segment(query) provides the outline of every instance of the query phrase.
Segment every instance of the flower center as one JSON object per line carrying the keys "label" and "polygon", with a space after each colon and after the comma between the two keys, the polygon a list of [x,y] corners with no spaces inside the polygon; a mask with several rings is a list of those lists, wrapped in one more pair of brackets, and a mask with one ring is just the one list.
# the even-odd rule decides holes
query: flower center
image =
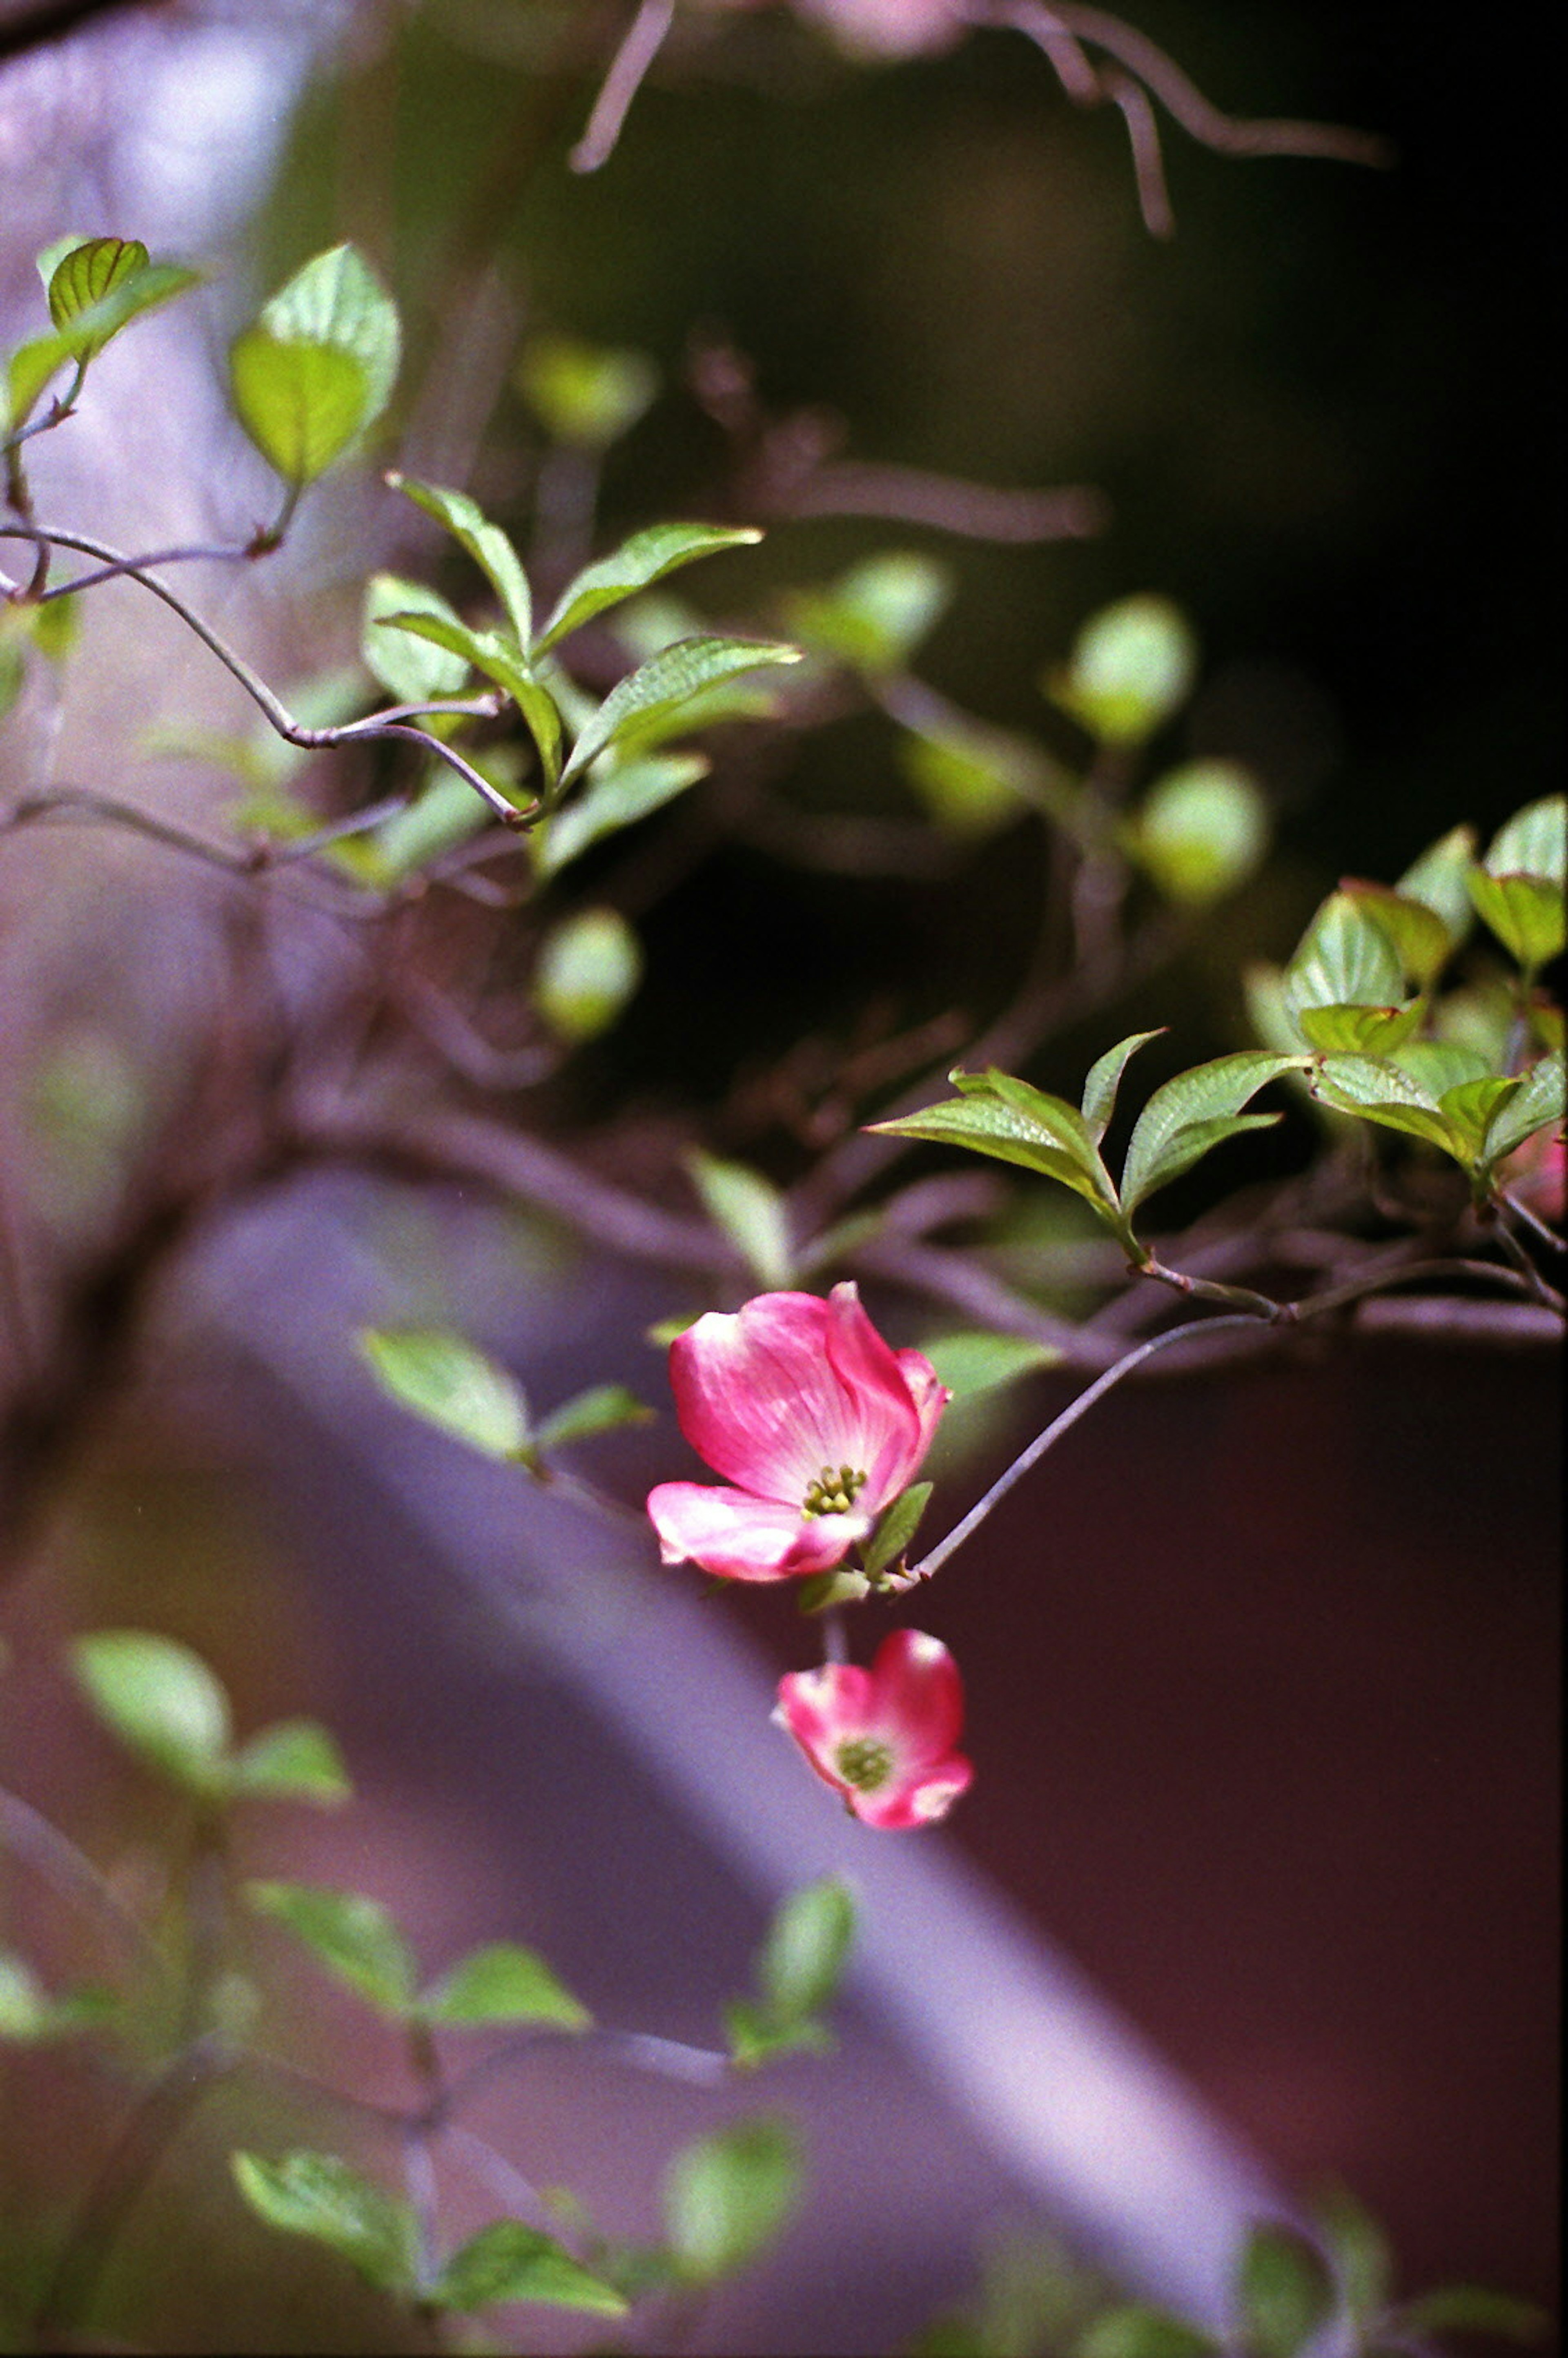
{"label": "flower center", "polygon": [[834,1753],[835,1767],[846,1783],[861,1791],[872,1791],[886,1782],[894,1766],[890,1747],[870,1736],[842,1741]]}
{"label": "flower center", "polygon": [[867,1482],[868,1475],[845,1464],[836,1468],[825,1464],[806,1490],[801,1511],[807,1518],[851,1511],[857,1497]]}

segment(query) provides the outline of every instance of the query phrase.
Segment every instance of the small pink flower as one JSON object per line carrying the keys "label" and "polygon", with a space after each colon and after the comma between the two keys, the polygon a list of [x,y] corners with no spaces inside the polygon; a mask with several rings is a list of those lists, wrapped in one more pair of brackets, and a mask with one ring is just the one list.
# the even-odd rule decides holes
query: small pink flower
{"label": "small pink flower", "polygon": [[682,1433],[733,1488],[673,1481],[654,1487],[647,1502],[665,1563],[691,1561],[711,1574],[741,1580],[766,1581],[833,1570],[872,1531],[881,1509],[911,1483],[949,1397],[921,1352],[890,1348],[862,1310],[853,1282],[836,1285],[827,1300],[793,1291],[760,1294],[733,1314],[708,1313],[674,1341],[670,1378]]}
{"label": "small pink flower", "polygon": [[973,1779],[970,1760],[954,1749],[962,1724],[963,1698],[960,1676],[949,1650],[935,1637],[902,1628],[884,1639],[870,1670],[839,1663],[782,1678],[773,1719],[795,1739],[816,1774],[843,1797],[849,1810],[870,1826],[908,1830],[941,1818]]}

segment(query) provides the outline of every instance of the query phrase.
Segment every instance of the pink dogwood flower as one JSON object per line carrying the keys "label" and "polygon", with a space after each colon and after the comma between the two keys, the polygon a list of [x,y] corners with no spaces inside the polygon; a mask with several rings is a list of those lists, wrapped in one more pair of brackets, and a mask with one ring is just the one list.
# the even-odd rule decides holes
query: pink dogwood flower
{"label": "pink dogwood flower", "polygon": [[949,1650],[935,1637],[902,1628],[884,1639],[870,1670],[839,1663],[782,1678],[773,1719],[795,1739],[816,1774],[841,1795],[850,1812],[867,1824],[882,1829],[912,1829],[941,1818],[972,1780],[972,1764],[954,1748],[962,1725],[963,1697],[960,1676]]}
{"label": "pink dogwood flower", "polygon": [[655,1487],[646,1501],[667,1564],[689,1560],[711,1574],[743,1581],[767,1581],[833,1570],[872,1531],[881,1509],[911,1483],[949,1397],[920,1351],[892,1349],[871,1325],[852,1282],[843,1282],[826,1299],[795,1291],[760,1294],[733,1314],[708,1313],[676,1339],[671,1350],[671,1379],[681,1432],[730,1487],[675,1481]]}

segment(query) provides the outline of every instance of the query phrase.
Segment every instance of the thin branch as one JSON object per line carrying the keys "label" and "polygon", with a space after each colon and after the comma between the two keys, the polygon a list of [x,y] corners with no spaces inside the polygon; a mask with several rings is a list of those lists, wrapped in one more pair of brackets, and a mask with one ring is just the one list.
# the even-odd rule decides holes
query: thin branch
{"label": "thin branch", "polygon": [[1539,1241],[1559,1255],[1568,1252],[1568,1239],[1542,1219],[1518,1195],[1505,1191],[1499,1195],[1502,1206],[1530,1231]]}
{"label": "thin branch", "polygon": [[110,1883],[90,1858],[32,1805],[10,1790],[0,1788],[0,1844],[59,1894],[112,1927],[118,1939],[142,1963],[166,1977],[171,1970],[168,1957],[139,1920],[121,1902]]}
{"label": "thin branch", "polygon": [[1156,117],[1142,84],[1128,74],[1111,70],[1105,78],[1108,95],[1122,114],[1127,127],[1141,213],[1145,226],[1152,235],[1165,241],[1174,237],[1175,222],[1168,190]]}
{"label": "thin branch", "polygon": [[903,1574],[895,1574],[887,1585],[900,1593],[934,1575],[984,1520],[1009,1492],[1105,1394],[1153,1356],[1191,1336],[1245,1327],[1258,1331],[1260,1322],[1254,1316],[1238,1313],[1189,1323],[1166,1331],[1122,1356],[1087,1388],[1027,1446],[968,1512],[926,1556]]}
{"label": "thin branch", "polygon": [[642,0],[635,16],[611,64],[583,135],[570,152],[568,161],[575,172],[585,174],[600,168],[613,150],[636,92],[652,65],[673,23],[676,0]]}

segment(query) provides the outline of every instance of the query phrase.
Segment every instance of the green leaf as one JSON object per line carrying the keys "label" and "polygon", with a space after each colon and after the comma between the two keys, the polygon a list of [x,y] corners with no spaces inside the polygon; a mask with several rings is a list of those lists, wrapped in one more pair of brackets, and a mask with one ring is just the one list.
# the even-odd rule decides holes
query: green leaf
{"label": "green leaf", "polygon": [[1081,629],[1065,669],[1050,676],[1045,686],[1053,699],[1104,744],[1131,747],[1148,738],[1188,699],[1195,675],[1198,647],[1190,627],[1178,607],[1162,596],[1145,593],[1124,599],[1095,614]]}
{"label": "green leaf", "polygon": [[1122,1203],[1128,1215],[1152,1192],[1183,1174],[1222,1140],[1249,1129],[1271,1126],[1280,1115],[1242,1115],[1239,1110],[1264,1085],[1288,1071],[1303,1069],[1309,1060],[1261,1051],[1247,1051],[1209,1062],[1178,1075],[1155,1092],[1141,1114],[1130,1141],[1122,1176]]}
{"label": "green leaf", "polygon": [[1301,1008],[1296,1026],[1311,1046],[1324,1053],[1391,1056],[1417,1033],[1427,1011],[1427,1001],[1419,997],[1403,1006],[1330,1005]]}
{"label": "green leaf", "polygon": [[442,2025],[472,2027],[542,2023],[574,2031],[589,2028],[592,2017],[532,1950],[502,1941],[476,1949],[441,1977],[421,1998],[418,2010],[424,2017]]}
{"label": "green leaf", "polygon": [[847,1564],[827,1573],[806,1577],[798,1583],[795,1592],[799,1612],[807,1616],[822,1613],[841,1605],[860,1602],[871,1593],[871,1583],[863,1572]]}
{"label": "green leaf", "polygon": [[355,439],[370,418],[371,381],[356,355],[327,343],[280,341],[258,325],[247,330],[233,344],[230,357],[231,383],[236,414],[254,444],[277,473],[296,487],[306,486],[322,475]]}
{"label": "green leaf", "polygon": [[1503,1113],[1508,1104],[1518,1093],[1521,1083],[1516,1078],[1487,1075],[1443,1092],[1438,1105],[1467,1163],[1477,1161],[1493,1119]]}
{"label": "green leaf", "polygon": [[779,2024],[799,2021],[821,2011],[836,1996],[855,1933],[856,1909],[850,1888],[838,1877],[824,1877],[788,1895],[776,1910],[758,1957],[758,1981],[773,2019]]}
{"label": "green leaf", "polygon": [[[58,330],[75,326],[85,312],[146,268],[150,259],[146,246],[139,241],[105,236],[81,242],[61,254],[46,281],[50,320]],[[101,349],[101,341],[94,341],[81,356]]]}
{"label": "green leaf", "polygon": [[649,816],[708,773],[710,763],[701,754],[654,755],[611,770],[602,777],[590,777],[582,792],[528,837],[537,874],[546,882],[599,840]]}
{"label": "green leaf", "polygon": [[1108,2309],[1093,2320],[1074,2346],[1074,2358],[1213,2358],[1219,2346],[1206,2334],[1169,2312],[1141,2303],[1125,2303]]}
{"label": "green leaf", "polygon": [[630,2305],[622,2294],[576,2262],[558,2242],[518,2220],[503,2219],[484,2227],[453,2254],[424,2298],[449,2310],[466,2312],[510,2302],[527,2302],[617,2316],[626,2314]]}
{"label": "green leaf", "polygon": [[462,630],[460,619],[441,594],[428,586],[388,572],[377,572],[366,583],[360,644],[364,663],[375,678],[399,703],[420,703],[460,694],[470,678],[469,659],[449,647],[383,627],[386,618],[395,614],[423,613]]}
{"label": "green leaf", "polygon": [[884,1509],[863,1550],[863,1571],[873,1576],[904,1553],[923,1516],[934,1487],[929,1481],[910,1486]]}
{"label": "green leaf", "polygon": [[721,2011],[731,2061],[737,2070],[754,2071],[786,2055],[804,2053],[824,2054],[832,2052],[837,2042],[826,2026],[813,2019],[777,2021],[767,2007],[742,1999],[727,2002]]}
{"label": "green leaf", "polygon": [[49,334],[29,341],[12,354],[5,370],[6,423],[12,430],[25,424],[41,392],[60,368],[69,363],[86,363],[134,318],[169,300],[198,283],[200,275],[178,265],[149,265],[124,277]]}
{"label": "green leaf", "polygon": [[1520,1076],[1518,1092],[1494,1112],[1484,1135],[1485,1159],[1489,1165],[1513,1151],[1537,1130],[1553,1122],[1561,1123],[1568,1113],[1565,1098],[1565,1065],[1563,1052],[1559,1048],[1538,1060]]}
{"label": "green leaf", "polygon": [[1202,907],[1237,890],[1259,867],[1268,849],[1270,831],[1268,806],[1251,773],[1235,762],[1207,760],[1191,762],[1165,774],[1153,785],[1125,831],[1128,850],[1167,898],[1180,904]]}
{"label": "green leaf", "polygon": [[345,243],[328,250],[304,265],[268,302],[230,351],[231,379],[236,410],[253,442],[280,475],[297,489],[318,479],[384,413],[395,381],[400,354],[400,330],[395,307],[355,247]]}
{"label": "green leaf", "polygon": [[[492,814],[464,779],[444,766],[436,769],[413,803],[392,816],[374,832],[373,846],[379,871],[390,885],[426,869],[442,855],[471,838],[491,823]],[[509,749],[496,747],[472,759],[472,765],[504,795],[515,784],[515,776],[502,770],[497,756]]]}
{"label": "green leaf", "polygon": [[1428,848],[1397,882],[1397,894],[1423,903],[1442,920],[1455,947],[1463,943],[1473,925],[1474,914],[1467,889],[1467,877],[1476,857],[1476,838],[1473,827],[1459,825]]}
{"label": "green leaf", "polygon": [[276,2163],[243,2150],[231,2155],[231,2167],[241,2194],[264,2221],[276,2229],[326,2244],[372,2285],[387,2292],[406,2293],[415,2288],[417,2260],[417,2234],[411,2206],[392,2198],[335,2155],[297,2149]]}
{"label": "green leaf", "polygon": [[400,1404],[484,1455],[500,1459],[515,1459],[530,1444],[531,1430],[525,1395],[514,1378],[463,1338],[447,1330],[364,1330],[357,1337],[360,1352],[380,1383]]}
{"label": "green leaf", "polygon": [[918,730],[901,730],[896,746],[899,766],[935,824],[957,838],[979,839],[1017,818],[1025,808],[1043,809],[1068,824],[1077,790],[1036,745],[950,710]]}
{"label": "green leaf", "polygon": [[511,641],[497,633],[476,631],[430,611],[407,611],[380,617],[381,628],[402,631],[458,654],[514,698],[535,743],[547,789],[553,788],[559,775],[562,741],[562,718],[550,690],[535,676]]}
{"label": "green leaf", "polygon": [[74,1672],[99,1718],[146,1761],[192,1792],[209,1798],[222,1790],[227,1771],[231,1718],[227,1694],[212,1671],[190,1649],[173,1639],[135,1630],[104,1630],[76,1639],[70,1650]]}
{"label": "green leaf", "polygon": [[1387,934],[1343,891],[1330,896],[1317,912],[1284,975],[1282,989],[1286,1006],[1299,1027],[1303,1009],[1368,1005],[1386,1010],[1400,1001],[1403,978],[1401,961]]}
{"label": "green leaf", "polygon": [[562,1039],[574,1044],[590,1040],[611,1025],[637,989],[643,971],[642,951],[634,931],[619,913],[607,907],[577,912],[548,931],[542,943],[535,969],[532,996],[540,1014]]}
{"label": "green leaf", "polygon": [[1097,1145],[1102,1141],[1114,1112],[1120,1081],[1130,1058],[1144,1044],[1161,1034],[1165,1026],[1127,1036],[1099,1058],[1091,1068],[1086,1081],[1082,1098],[1082,1112],[1086,1127]]}
{"label": "green leaf", "polygon": [[535,1436],[535,1448],[540,1452],[631,1425],[650,1422],[656,1412],[620,1383],[607,1383],[590,1387],[556,1408],[539,1425]]}
{"label": "green leaf", "polygon": [[1470,871],[1469,890],[1476,907],[1485,923],[1525,968],[1530,972],[1560,955],[1568,940],[1568,920],[1562,885],[1525,873],[1495,875],[1480,868]]}
{"label": "green leaf", "polygon": [[767,1179],[745,1164],[715,1157],[694,1148],[684,1159],[708,1214],[730,1239],[765,1291],[788,1287],[794,1270],[793,1246],[784,1198]]}
{"label": "green leaf", "polygon": [[315,1721],[302,1719],[276,1723],[261,1730],[238,1751],[232,1768],[235,1791],[256,1797],[300,1800],[329,1807],[351,1798],[352,1789],[335,1742],[329,1732]]}
{"label": "green leaf", "polygon": [[1282,2224],[1266,2222],[1249,2230],[1237,2272],[1236,2300],[1248,2350],[1256,2358],[1292,2358],[1334,2313],[1337,2304],[1333,2277],[1320,2251],[1299,2232]]}
{"label": "green leaf", "polygon": [[99,2028],[114,2017],[117,2002],[111,1992],[84,1986],[50,1996],[25,1960],[14,1952],[0,1947],[0,2041],[19,2045],[38,2045],[55,2039]]}
{"label": "green leaf", "polygon": [[1417,1041],[1403,1044],[1392,1060],[1402,1073],[1415,1084],[1416,1092],[1436,1102],[1446,1091],[1487,1076],[1492,1068],[1480,1051],[1464,1040]]}
{"label": "green leaf", "polygon": [[464,492],[420,481],[392,471],[384,478],[389,486],[404,493],[457,540],[487,577],[500,599],[514,636],[514,656],[528,646],[532,633],[532,600],[524,569],[507,535],[486,518],[479,505]]}
{"label": "green leaf", "polygon": [[657,395],[658,371],[647,355],[638,351],[605,347],[564,334],[551,332],[530,339],[514,371],[514,384],[553,438],[592,451],[602,451],[637,422]]}
{"label": "green leaf", "polygon": [[927,1339],[919,1346],[956,1402],[1000,1388],[1044,1368],[1058,1364],[1064,1356],[1058,1348],[1026,1337],[979,1330],[964,1330]]}
{"label": "green leaf", "polygon": [[1389,2240],[1376,2220],[1344,2187],[1333,2186],[1314,2204],[1314,2219],[1331,2254],[1343,2298],[1353,2321],[1365,2331],[1382,2315],[1393,2288],[1393,2261]]}
{"label": "green leaf", "polygon": [[763,535],[756,529],[669,522],[637,532],[612,553],[589,565],[567,586],[535,643],[534,653],[541,653],[569,635],[600,612],[641,592],[676,569],[709,554],[730,547],[756,545]]}
{"label": "green leaf", "polygon": [[1526,875],[1556,886],[1560,894],[1568,887],[1568,797],[1557,793],[1530,804],[1513,816],[1498,833],[1487,852],[1484,867],[1492,876]]}
{"label": "green leaf", "polygon": [[1418,896],[1354,878],[1342,879],[1339,891],[1383,932],[1399,958],[1404,972],[1423,990],[1429,989],[1457,946],[1457,937],[1446,919]]}
{"label": "green leaf", "polygon": [[876,675],[902,669],[950,603],[954,582],[949,568],[925,556],[909,552],[886,552],[863,560],[827,589],[793,593],[785,601],[786,622],[811,647],[857,669]]}
{"label": "green leaf", "polygon": [[1440,2288],[1400,2304],[1389,2321],[1402,2334],[1474,2331],[1525,2343],[1541,2340],[1551,2323],[1544,2312],[1529,2302],[1480,2287],[1465,2285]]}
{"label": "green leaf", "polygon": [[1417,1137],[1453,1153],[1454,1139],[1434,1098],[1400,1066],[1383,1059],[1361,1055],[1328,1055],[1316,1066],[1311,1084],[1313,1097],[1329,1108]]}
{"label": "green leaf", "polygon": [[697,2140],[676,2155],[665,2179],[664,2197],[666,2237],[680,2274],[688,2283],[709,2284],[746,2267],[782,2231],[797,2204],[803,2170],[795,2137],[784,2123],[754,2116]]}
{"label": "green leaf", "polygon": [[246,1899],[259,1912],[289,1930],[330,1973],[392,2017],[406,2018],[413,2009],[417,1974],[412,1953],[389,1913],[366,1895],[285,1881],[252,1881],[245,1886]]}
{"label": "green leaf", "polygon": [[961,1095],[906,1117],[869,1126],[876,1132],[958,1145],[1030,1169],[1058,1181],[1084,1197],[1119,1234],[1118,1197],[1082,1113],[1064,1100],[993,1070],[984,1075],[950,1074]]}
{"label": "green leaf", "polygon": [[778,643],[700,637],[678,641],[621,680],[579,738],[563,775],[576,777],[611,744],[630,748],[645,743],[684,721],[705,692],[741,674],[767,666],[794,664],[801,660],[799,649]]}

